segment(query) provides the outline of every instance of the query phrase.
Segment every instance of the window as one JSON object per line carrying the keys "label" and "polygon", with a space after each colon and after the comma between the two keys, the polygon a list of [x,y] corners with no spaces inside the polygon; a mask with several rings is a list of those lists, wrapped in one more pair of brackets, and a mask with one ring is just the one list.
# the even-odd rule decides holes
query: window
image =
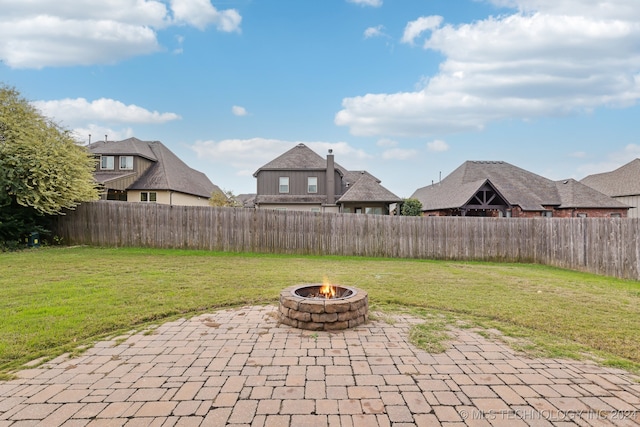
{"label": "window", "polygon": [[308,177],[308,193],[317,193],[318,191],[318,182],[317,177]]}
{"label": "window", "polygon": [[280,177],[279,180],[279,193],[289,193],[289,177]]}
{"label": "window", "polygon": [[582,218],[586,218],[587,216],[587,214],[585,213],[579,213],[578,212],[577,217]]}
{"label": "window", "polygon": [[143,202],[155,203],[157,200],[157,193],[155,192],[141,192],[140,195],[140,201]]}
{"label": "window", "polygon": [[365,213],[368,214],[382,215],[382,208],[380,207],[366,207],[365,209]]}
{"label": "window", "polygon": [[114,168],[114,156],[101,156],[101,169],[106,170],[113,170]]}
{"label": "window", "polygon": [[133,168],[133,156],[120,156],[120,169],[123,170],[132,170]]}
{"label": "window", "polygon": [[549,218],[553,216],[553,215],[552,211],[546,211],[542,212],[542,214],[543,217],[547,217]]}
{"label": "window", "polygon": [[321,212],[321,209],[318,207],[312,207],[311,210],[311,212]]}
{"label": "window", "polygon": [[619,213],[612,213],[610,214],[611,218],[621,218],[621,214]]}

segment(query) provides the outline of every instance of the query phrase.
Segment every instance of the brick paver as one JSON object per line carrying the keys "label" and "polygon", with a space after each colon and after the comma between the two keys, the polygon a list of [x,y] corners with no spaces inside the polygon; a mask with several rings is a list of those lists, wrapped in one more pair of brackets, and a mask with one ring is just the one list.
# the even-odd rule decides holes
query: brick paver
{"label": "brick paver", "polygon": [[518,355],[500,342],[489,341],[470,330],[459,330],[447,353],[431,355],[408,344],[409,328],[420,320],[398,315],[390,324],[374,320],[351,330],[313,333],[277,324],[275,306],[261,306],[227,310],[167,323],[148,333],[142,333],[100,342],[77,358],[60,357],[40,367],[18,371],[18,379],[0,383],[0,427],[31,425],[77,427],[92,426],[335,426],[339,427],[376,426],[393,427],[447,425],[491,426],[640,425],[640,378],[622,370],[602,367],[590,362],[550,359],[533,359]]}

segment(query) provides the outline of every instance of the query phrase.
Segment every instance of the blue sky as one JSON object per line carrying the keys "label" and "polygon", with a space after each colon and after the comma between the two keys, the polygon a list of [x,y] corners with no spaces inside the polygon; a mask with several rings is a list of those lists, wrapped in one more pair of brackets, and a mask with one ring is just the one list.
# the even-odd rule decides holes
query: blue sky
{"label": "blue sky", "polygon": [[118,140],[133,136],[145,140],[160,140],[192,167],[207,174],[213,183],[236,194],[255,192],[253,171],[302,141],[323,156],[332,148],[338,163],[351,170],[366,169],[398,196],[409,197],[416,189],[444,177],[466,160],[502,160],[551,179],[580,178],[590,174],[612,170],[640,156],[640,8],[637,0],[104,0],[98,3],[77,0],[0,0],[0,82],[15,87],[48,116],[74,132],[80,142],[101,139]]}

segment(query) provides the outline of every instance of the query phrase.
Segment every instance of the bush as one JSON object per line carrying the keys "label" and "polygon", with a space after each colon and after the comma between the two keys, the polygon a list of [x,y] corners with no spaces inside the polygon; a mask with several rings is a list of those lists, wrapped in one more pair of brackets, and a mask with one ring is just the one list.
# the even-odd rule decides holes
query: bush
{"label": "bush", "polygon": [[422,204],[419,200],[412,198],[408,198],[403,201],[401,209],[401,216],[422,216]]}

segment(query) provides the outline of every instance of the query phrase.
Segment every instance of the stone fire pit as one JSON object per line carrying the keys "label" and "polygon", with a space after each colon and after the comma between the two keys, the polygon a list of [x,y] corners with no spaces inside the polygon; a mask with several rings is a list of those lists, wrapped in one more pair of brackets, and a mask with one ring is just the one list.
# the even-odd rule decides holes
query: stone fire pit
{"label": "stone fire pit", "polygon": [[[279,318],[281,323],[294,327],[307,330],[340,330],[354,327],[364,323],[368,320],[368,294],[363,290],[351,287],[332,285],[310,284],[301,286],[294,286],[283,290],[280,295],[279,312]],[[331,289],[327,291],[328,285]]]}

